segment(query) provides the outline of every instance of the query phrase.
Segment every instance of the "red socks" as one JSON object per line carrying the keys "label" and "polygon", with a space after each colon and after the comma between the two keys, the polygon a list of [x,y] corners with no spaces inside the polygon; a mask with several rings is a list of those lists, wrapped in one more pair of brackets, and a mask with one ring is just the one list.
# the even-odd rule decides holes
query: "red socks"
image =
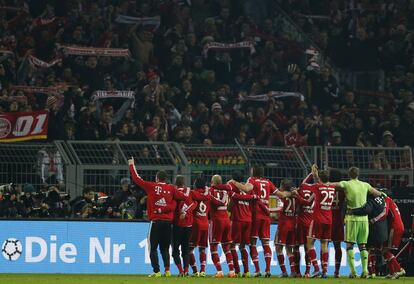
{"label": "red socks", "polygon": [[279,264],[279,265],[283,274],[286,274],[287,273],[285,265],[285,259],[283,253],[282,254],[278,254],[277,256]]}
{"label": "red socks", "polygon": [[206,255],[205,248],[201,249],[199,249],[200,265],[200,272],[205,272],[206,262]]}
{"label": "red socks", "polygon": [[270,272],[270,267],[272,254],[271,249],[269,245],[270,244],[267,244],[263,245],[263,246],[265,261],[266,265],[265,272]]}
{"label": "red socks", "polygon": [[314,272],[318,272],[319,270],[319,266],[317,261],[316,252],[314,248],[313,249],[309,249],[308,252],[309,257],[310,261],[312,264],[314,268]]}
{"label": "red socks", "polygon": [[297,272],[296,269],[295,255],[293,254],[294,255],[290,255],[289,258],[291,272],[292,273],[290,274],[295,273]]}
{"label": "red socks", "polygon": [[230,249],[230,244],[226,243],[228,244],[222,244],[222,248],[224,252],[226,257],[226,261],[229,267],[229,271],[234,271],[234,265],[233,260],[232,253]]}
{"label": "red socks", "polygon": [[212,260],[215,266],[217,271],[222,271],[222,270],[218,253],[217,248],[218,250],[218,244],[216,243],[214,244],[210,244],[210,247]]}
{"label": "red socks", "polygon": [[245,246],[241,247],[240,248],[241,256],[244,269],[244,273],[250,272],[249,271],[248,254],[247,250]]}
{"label": "red socks", "polygon": [[329,257],[329,253],[327,252],[322,252],[321,259],[322,267],[322,271],[323,273],[327,273],[328,261]]}
{"label": "red socks", "polygon": [[238,258],[238,254],[235,246],[232,246],[231,248],[231,252],[233,260],[234,269],[236,274],[240,272],[240,268]]}
{"label": "red socks", "polygon": [[180,274],[184,273],[183,272],[183,269],[181,264],[176,264],[177,267]]}
{"label": "red socks", "polygon": [[195,273],[197,272],[196,260],[195,262],[194,248],[190,248],[189,259],[189,263],[192,268],[194,274]]}
{"label": "red socks", "polygon": [[258,254],[257,250],[256,245],[251,245],[250,248],[250,254],[255,267],[255,272],[258,273],[260,272],[259,262],[258,258]]}

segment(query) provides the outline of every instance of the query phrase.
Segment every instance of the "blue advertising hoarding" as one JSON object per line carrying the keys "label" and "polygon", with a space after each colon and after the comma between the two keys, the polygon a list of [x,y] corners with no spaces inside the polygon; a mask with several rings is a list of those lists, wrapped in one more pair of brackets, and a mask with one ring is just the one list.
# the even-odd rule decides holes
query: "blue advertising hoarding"
{"label": "blue advertising hoarding", "polygon": [[[1,220],[0,242],[3,254],[0,258],[0,272],[5,273],[81,273],[96,274],[147,274],[152,272],[148,251],[147,234],[149,223],[141,222],[111,222],[77,221],[25,221]],[[272,252],[272,274],[279,274],[280,270],[274,249],[273,242],[271,242]],[[349,274],[349,268],[346,264],[346,255],[343,243],[343,255],[341,265],[341,274],[345,275]],[[206,272],[211,275],[216,271],[208,251]],[[329,274],[333,273],[335,263],[332,245],[330,245]],[[264,266],[263,250],[259,243],[258,248],[260,259],[260,264],[263,270]],[[220,252],[220,258],[224,269],[226,270],[224,253]],[[271,225],[271,235],[274,236],[278,225]],[[356,257],[356,265],[360,269],[359,253]],[[171,269],[173,273],[177,272],[171,258]],[[304,271],[304,260],[302,256],[301,271]],[[315,248],[319,252],[319,241]]]}

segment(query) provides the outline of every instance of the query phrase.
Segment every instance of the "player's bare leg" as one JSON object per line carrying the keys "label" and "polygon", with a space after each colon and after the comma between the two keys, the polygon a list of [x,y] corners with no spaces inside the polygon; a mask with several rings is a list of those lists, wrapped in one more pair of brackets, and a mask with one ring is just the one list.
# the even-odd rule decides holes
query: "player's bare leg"
{"label": "player's bare leg", "polygon": [[283,278],[288,277],[288,275],[285,264],[285,258],[283,252],[283,247],[285,246],[278,244],[276,244],[275,247],[277,255],[278,262],[282,272],[283,273],[279,276]]}
{"label": "player's bare leg", "polygon": [[257,246],[257,237],[252,237],[251,240],[250,251],[250,255],[254,265],[255,266],[255,270],[254,277],[261,277],[260,269],[259,264],[258,254],[256,244]]}
{"label": "player's bare leg", "polygon": [[334,246],[335,256],[335,266],[334,277],[337,278],[339,277],[339,273],[341,264],[342,256],[342,252],[341,243],[337,241],[333,242]]}
{"label": "player's bare leg", "polygon": [[317,259],[316,252],[314,246],[315,239],[309,238],[307,238],[307,245],[308,253],[310,260],[310,261],[314,268],[314,271],[312,275],[312,278],[317,277],[319,277],[321,273],[320,272],[320,271]]}

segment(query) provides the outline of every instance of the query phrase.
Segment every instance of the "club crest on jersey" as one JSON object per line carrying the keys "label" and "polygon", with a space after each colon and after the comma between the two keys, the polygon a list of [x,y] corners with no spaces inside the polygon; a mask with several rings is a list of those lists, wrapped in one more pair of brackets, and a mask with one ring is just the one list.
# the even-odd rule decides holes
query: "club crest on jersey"
{"label": "club crest on jersey", "polygon": [[157,201],[156,201],[155,205],[165,207],[167,204],[166,200],[164,199],[166,198],[162,198],[160,199]]}

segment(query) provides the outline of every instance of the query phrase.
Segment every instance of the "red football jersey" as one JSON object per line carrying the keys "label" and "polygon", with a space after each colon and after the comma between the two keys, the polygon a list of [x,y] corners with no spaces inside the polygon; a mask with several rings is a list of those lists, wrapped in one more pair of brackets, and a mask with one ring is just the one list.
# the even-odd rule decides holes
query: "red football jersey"
{"label": "red football jersey", "polygon": [[305,184],[305,183],[300,186],[304,189],[311,190],[314,194],[315,203],[313,219],[317,222],[325,224],[332,224],[332,205],[334,200],[335,194],[335,187],[328,184]]}
{"label": "red football jersey", "polygon": [[341,190],[336,190],[335,193],[334,200],[332,204],[332,216],[333,222],[339,222],[343,223],[344,215],[343,217],[344,211],[343,213],[343,208],[345,205],[345,195],[343,191]]}
{"label": "red football jersey", "polygon": [[398,230],[403,231],[404,229],[404,225],[401,216],[400,212],[397,205],[396,204],[391,198],[387,197],[385,198],[387,205],[389,205],[389,214],[391,214],[392,218],[390,218],[390,226],[388,226],[396,231]]}
{"label": "red football jersey", "polygon": [[[182,192],[186,197],[187,195],[188,199],[184,201],[181,201],[177,202],[177,204],[174,216],[174,224],[181,227],[191,227],[193,223],[193,212],[196,206],[197,206],[197,202],[192,199],[191,190],[190,188],[179,187],[178,186],[177,191]],[[182,215],[184,215],[184,218],[181,218]]]}
{"label": "red football jersey", "polygon": [[232,187],[232,192],[230,193],[232,202],[231,207],[231,219],[234,221],[247,222],[251,222],[252,220],[252,203],[253,195],[252,191],[251,191],[247,193],[240,191],[237,187],[233,186]]}
{"label": "red football jersey", "polygon": [[299,222],[308,226],[309,226],[313,218],[315,202],[314,201],[314,195],[313,191],[307,188],[306,186],[304,187],[301,186],[298,192],[301,199],[302,199],[306,202],[301,202],[301,203],[297,205],[298,209],[298,222]]}
{"label": "red football jersey", "polygon": [[150,221],[156,220],[173,221],[174,217],[174,212],[176,205],[176,203],[174,199],[179,200],[185,200],[188,198],[176,190],[176,186],[162,182],[152,182],[144,181],[137,173],[134,165],[130,165],[131,176],[134,182],[140,187],[146,191],[147,195],[147,207],[148,217]]}
{"label": "red football jersey", "polygon": [[253,209],[254,220],[263,219],[270,219],[269,212],[269,201],[270,195],[276,193],[278,190],[274,184],[270,180],[263,178],[254,177],[250,177],[246,182],[253,185],[253,193],[259,197],[259,201],[265,206],[260,206],[258,202],[254,202]]}
{"label": "red football jersey", "polygon": [[210,188],[210,193],[211,197],[210,202],[211,207],[210,210],[210,216],[212,221],[220,219],[229,219],[229,215],[228,212],[227,207],[229,203],[229,195],[227,191],[225,190],[220,190],[212,188]]}
{"label": "red football jersey", "polygon": [[279,213],[279,222],[278,220],[279,226],[280,226],[284,224],[288,224],[292,225],[296,224],[297,215],[296,210],[297,212],[297,202],[296,198],[290,197],[286,197],[288,198],[282,198],[281,201],[283,202],[283,206],[281,211]]}
{"label": "red football jersey", "polygon": [[193,222],[208,227],[208,216],[210,208],[210,196],[209,194],[205,195],[206,191],[205,189],[193,189],[191,193],[193,200],[197,201],[197,203],[196,207],[193,212],[194,218]]}

